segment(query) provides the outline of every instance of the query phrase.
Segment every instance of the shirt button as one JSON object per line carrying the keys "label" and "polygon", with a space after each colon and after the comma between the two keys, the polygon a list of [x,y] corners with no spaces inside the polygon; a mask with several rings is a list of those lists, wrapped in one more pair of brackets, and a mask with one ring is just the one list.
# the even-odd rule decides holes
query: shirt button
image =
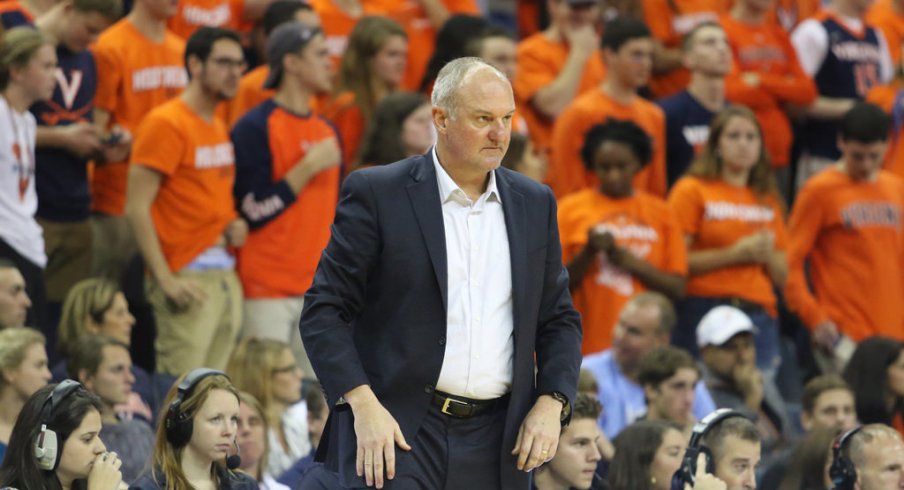
{"label": "shirt button", "polygon": [[431,394],[434,392],[434,388],[432,385],[428,384],[424,386],[424,389],[425,393],[430,394]]}

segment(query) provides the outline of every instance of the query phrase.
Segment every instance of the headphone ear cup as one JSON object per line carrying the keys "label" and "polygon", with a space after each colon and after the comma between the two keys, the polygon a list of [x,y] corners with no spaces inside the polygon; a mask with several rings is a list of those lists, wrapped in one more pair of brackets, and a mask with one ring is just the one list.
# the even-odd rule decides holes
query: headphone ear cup
{"label": "headphone ear cup", "polygon": [[38,467],[42,470],[49,471],[55,470],[59,459],[59,451],[58,440],[55,431],[44,428],[38,435],[35,441],[34,452],[37,462]]}
{"label": "headphone ear cup", "polygon": [[835,486],[835,490],[853,490],[857,477],[856,469],[852,462],[846,457],[840,455],[834,458],[829,471],[830,478]]}
{"label": "headphone ear cup", "polygon": [[167,440],[175,447],[184,447],[190,440],[193,431],[192,420],[179,410],[179,406],[172,406],[169,411],[166,420],[166,430]]}

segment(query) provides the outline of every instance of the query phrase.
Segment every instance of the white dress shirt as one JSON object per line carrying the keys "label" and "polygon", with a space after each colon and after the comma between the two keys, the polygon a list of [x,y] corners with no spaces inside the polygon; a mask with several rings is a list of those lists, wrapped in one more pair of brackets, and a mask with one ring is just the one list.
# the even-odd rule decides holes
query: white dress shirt
{"label": "white dress shirt", "polygon": [[445,354],[436,390],[474,399],[495,399],[509,392],[512,384],[513,360],[514,351],[511,264],[508,239],[501,200],[496,184],[495,172],[491,172],[486,191],[474,203],[451,178],[440,164],[434,147],[432,154],[437,176],[444,223],[448,278],[447,326]]}

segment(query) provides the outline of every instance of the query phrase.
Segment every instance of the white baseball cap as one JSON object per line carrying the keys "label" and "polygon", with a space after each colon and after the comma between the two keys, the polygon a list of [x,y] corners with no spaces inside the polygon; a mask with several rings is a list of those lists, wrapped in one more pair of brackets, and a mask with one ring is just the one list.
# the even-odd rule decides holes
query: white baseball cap
{"label": "white baseball cap", "polygon": [[696,334],[698,347],[702,348],[708,345],[720,346],[724,344],[737,334],[746,332],[754,333],[756,329],[750,317],[738,308],[726,305],[722,305],[714,308],[704,315],[697,327]]}

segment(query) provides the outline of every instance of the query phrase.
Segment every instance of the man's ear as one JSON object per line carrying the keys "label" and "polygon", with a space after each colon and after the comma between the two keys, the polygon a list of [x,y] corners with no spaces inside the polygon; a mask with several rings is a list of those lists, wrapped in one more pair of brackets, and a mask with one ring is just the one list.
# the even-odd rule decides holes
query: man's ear
{"label": "man's ear", "polygon": [[437,107],[433,107],[431,108],[433,122],[436,129],[439,133],[444,133],[447,125],[448,117],[444,109]]}
{"label": "man's ear", "polygon": [[812,428],[812,420],[810,416],[806,411],[802,411],[800,415],[801,426],[805,429],[805,432],[809,432]]}
{"label": "man's ear", "polygon": [[93,380],[93,376],[89,375],[86,369],[80,369],[77,374],[78,381],[89,391],[94,392]]}

